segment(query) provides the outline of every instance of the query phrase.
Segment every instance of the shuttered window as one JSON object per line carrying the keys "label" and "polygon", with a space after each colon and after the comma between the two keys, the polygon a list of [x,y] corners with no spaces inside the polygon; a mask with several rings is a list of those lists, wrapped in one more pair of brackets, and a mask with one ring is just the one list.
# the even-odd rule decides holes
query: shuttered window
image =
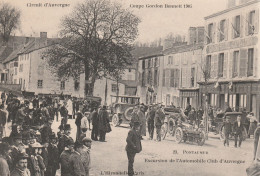
{"label": "shuttered window", "polygon": [[218,77],[223,77],[224,63],[224,53],[220,53],[219,55],[218,62]]}
{"label": "shuttered window", "polygon": [[254,64],[254,50],[255,49],[252,48],[248,49],[248,65],[247,76],[253,76]]}
{"label": "shuttered window", "polygon": [[241,26],[240,21],[240,15],[239,15],[235,17],[234,26],[234,38],[240,37],[240,27],[241,29],[240,24]]}
{"label": "shuttered window", "polygon": [[158,70],[154,70],[154,86],[157,86],[158,84]]}
{"label": "shuttered window", "polygon": [[232,68],[233,73],[232,76],[234,77],[238,76],[239,62],[239,51],[234,51],[233,54],[233,70]]}
{"label": "shuttered window", "polygon": [[146,78],[145,80],[145,71],[143,71],[142,74],[142,86],[145,86],[146,83],[145,82]]}
{"label": "shuttered window", "polygon": [[240,49],[240,65],[239,76],[242,77],[246,77],[247,75],[247,64],[248,58],[247,53],[247,49]]}
{"label": "shuttered window", "polygon": [[212,43],[213,35],[213,23],[212,23],[208,25],[208,34],[207,41],[208,45],[210,43]]}
{"label": "shuttered window", "polygon": [[208,71],[206,72],[210,72],[211,68],[211,55],[207,55],[206,60],[206,68],[204,68]]}
{"label": "shuttered window", "polygon": [[174,69],[171,69],[170,72],[171,72],[170,75],[170,87],[174,87]]}
{"label": "shuttered window", "polygon": [[223,41],[225,38],[226,33],[225,35],[225,33],[226,29],[225,31],[226,25],[226,20],[221,20],[220,23],[219,34],[220,32],[219,37],[219,41]]}
{"label": "shuttered window", "polygon": [[255,11],[251,11],[249,14],[248,25],[248,33],[249,35],[253,35],[254,33],[255,28],[256,24],[255,13]]}

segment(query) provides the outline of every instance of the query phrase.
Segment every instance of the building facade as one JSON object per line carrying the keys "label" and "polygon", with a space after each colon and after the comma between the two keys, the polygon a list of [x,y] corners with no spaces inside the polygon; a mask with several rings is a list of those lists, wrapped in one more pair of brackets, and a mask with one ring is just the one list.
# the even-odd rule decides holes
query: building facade
{"label": "building facade", "polygon": [[243,109],[247,111],[251,111],[255,113],[258,120],[260,116],[260,72],[259,67],[260,63],[259,56],[259,14],[260,0],[245,0],[241,1],[229,0],[227,5],[227,9],[205,17],[205,28],[206,32],[205,39],[204,62],[205,68],[210,69],[210,78],[207,84],[204,82],[200,82],[200,104],[204,105],[206,97],[210,105],[220,108],[225,109],[227,105],[238,111]]}

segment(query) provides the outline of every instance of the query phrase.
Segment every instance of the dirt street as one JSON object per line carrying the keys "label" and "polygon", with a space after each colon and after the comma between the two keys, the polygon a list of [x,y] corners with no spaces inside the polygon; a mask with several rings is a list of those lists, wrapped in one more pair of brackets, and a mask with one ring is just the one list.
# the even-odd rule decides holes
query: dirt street
{"label": "dirt street", "polygon": [[[242,148],[234,148],[234,141],[230,140],[230,147],[224,147],[221,141],[215,135],[211,135],[202,147],[197,145],[198,144],[186,143],[177,144],[172,137],[166,137],[166,140],[159,142],[148,140],[147,137],[142,141],[143,151],[135,156],[134,168],[138,175],[153,176],[177,176],[181,175],[190,176],[228,176],[232,175],[237,176],[246,176],[246,169],[252,161],[253,154],[253,139],[248,139],[242,143]],[[107,175],[126,175],[128,163],[126,152],[125,153],[126,138],[129,128],[121,127],[112,127],[112,132],[108,133],[106,137],[106,142],[93,141],[92,143],[91,160],[91,166],[90,175],[94,176]],[[72,126],[72,136],[75,140],[76,131],[76,127],[73,120],[69,120],[69,122]],[[56,132],[58,126],[57,121],[53,124],[53,128]]]}

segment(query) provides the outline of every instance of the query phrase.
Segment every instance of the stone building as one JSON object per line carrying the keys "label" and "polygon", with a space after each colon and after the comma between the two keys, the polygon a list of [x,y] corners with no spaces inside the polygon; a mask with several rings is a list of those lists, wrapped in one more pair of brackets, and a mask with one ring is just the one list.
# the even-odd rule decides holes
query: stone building
{"label": "stone building", "polygon": [[179,46],[174,46],[163,50],[163,55],[161,67],[161,73],[160,77],[161,81],[160,82],[161,102],[167,106],[172,104],[179,107],[186,107],[187,103],[190,103],[193,107],[197,108],[199,99],[198,101],[199,86],[197,82],[200,78],[200,64],[202,56],[204,36],[204,27],[190,27],[188,33],[188,42],[183,44]]}
{"label": "stone building", "polygon": [[200,104],[204,105],[207,96],[210,105],[224,109],[228,105],[235,110],[239,110],[246,109],[246,111],[251,111],[255,113],[258,119],[260,115],[260,72],[259,67],[260,63],[259,56],[259,14],[260,0],[229,0],[227,4],[227,8],[224,10],[205,17],[205,28],[206,32],[205,39],[204,68],[209,69],[210,78],[206,86],[204,81],[200,82]]}

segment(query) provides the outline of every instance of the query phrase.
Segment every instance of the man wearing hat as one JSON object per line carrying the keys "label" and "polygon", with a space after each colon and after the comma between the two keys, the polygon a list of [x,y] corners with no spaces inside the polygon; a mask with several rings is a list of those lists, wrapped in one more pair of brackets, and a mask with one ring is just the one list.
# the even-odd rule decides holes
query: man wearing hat
{"label": "man wearing hat", "polygon": [[260,157],[260,150],[258,148],[260,144],[259,145],[260,130],[260,123],[258,123],[258,125],[254,133],[254,160],[257,159],[259,159]]}
{"label": "man wearing hat", "polygon": [[12,149],[11,156],[13,160],[13,161],[17,161],[18,155],[20,152],[25,152],[24,144],[22,142],[22,135],[20,134],[18,134],[14,136],[13,139],[13,145],[11,147]]}
{"label": "man wearing hat", "polygon": [[88,176],[89,176],[90,163],[91,161],[90,156],[90,152],[92,141],[90,138],[86,137],[84,137],[81,142],[83,144],[78,150],[79,154],[80,152],[82,162],[85,170],[85,175]]}
{"label": "man wearing hat", "polygon": [[56,174],[56,172],[59,168],[59,152],[57,146],[57,139],[55,133],[53,132],[50,136],[50,142],[48,148],[47,147],[48,153],[48,164],[46,172],[46,175],[51,176],[55,176]]}
{"label": "man wearing hat", "polygon": [[60,114],[62,119],[61,122],[63,124],[67,124],[68,116],[68,111],[66,107],[66,102],[64,102],[62,106],[60,108]]}
{"label": "man wearing hat", "polygon": [[128,133],[128,135],[126,141],[127,142],[126,149],[128,160],[128,174],[129,176],[133,176],[134,175],[134,171],[133,166],[134,160],[136,153],[137,153],[141,152],[142,148],[141,141],[141,137],[139,133],[140,127],[140,122],[134,122],[133,127]]}
{"label": "man wearing hat", "polygon": [[157,142],[161,141],[161,128],[163,124],[165,117],[165,115],[163,111],[162,110],[162,105],[159,105],[157,111],[156,109],[155,115],[154,126],[156,127],[156,131],[157,137],[156,141],[159,141]]}
{"label": "man wearing hat", "polygon": [[79,111],[77,112],[77,116],[75,122],[75,123],[77,127],[76,139],[79,140],[79,138],[81,134],[81,121],[83,117],[83,114]]}
{"label": "man wearing hat", "polygon": [[94,109],[92,113],[91,112],[92,124],[91,139],[96,141],[98,140],[97,136],[98,138],[98,114],[97,109],[95,106]]}
{"label": "man wearing hat", "polygon": [[154,129],[154,123],[155,111],[155,107],[152,105],[149,106],[149,111],[148,111],[146,119],[147,119],[148,128],[149,138],[151,140],[153,139]]}
{"label": "man wearing hat", "polygon": [[71,131],[71,127],[70,124],[66,124],[64,127],[64,134],[60,137],[58,145],[59,153],[61,154],[64,149],[66,144],[69,140],[73,140],[70,136]]}
{"label": "man wearing hat", "polygon": [[232,126],[230,120],[230,116],[228,116],[227,115],[226,120],[223,125],[224,127],[225,140],[224,141],[224,147],[227,143],[228,148],[229,146],[229,135],[231,134],[232,130]]}
{"label": "man wearing hat", "polygon": [[68,139],[70,140],[66,141],[65,147],[66,146],[64,151],[61,153],[60,157],[61,171],[61,175],[64,176],[74,176],[71,173],[70,163],[69,159],[71,154],[72,154],[73,151],[74,153],[74,143],[73,139]]}
{"label": "man wearing hat", "polygon": [[28,155],[25,153],[19,153],[17,159],[16,167],[14,169],[11,173],[11,176],[29,176],[31,175],[29,170],[27,169],[27,165],[28,161],[27,163]]}
{"label": "man wearing hat", "polygon": [[99,139],[100,142],[105,142],[106,130],[106,126],[108,122],[109,124],[109,115],[107,111],[106,110],[106,106],[104,105],[100,111],[98,115],[98,126],[100,138]]}
{"label": "man wearing hat", "polygon": [[24,104],[21,104],[20,106],[20,110],[19,108],[16,115],[15,122],[17,124],[22,125],[26,116],[27,116],[26,112],[26,108]]}

